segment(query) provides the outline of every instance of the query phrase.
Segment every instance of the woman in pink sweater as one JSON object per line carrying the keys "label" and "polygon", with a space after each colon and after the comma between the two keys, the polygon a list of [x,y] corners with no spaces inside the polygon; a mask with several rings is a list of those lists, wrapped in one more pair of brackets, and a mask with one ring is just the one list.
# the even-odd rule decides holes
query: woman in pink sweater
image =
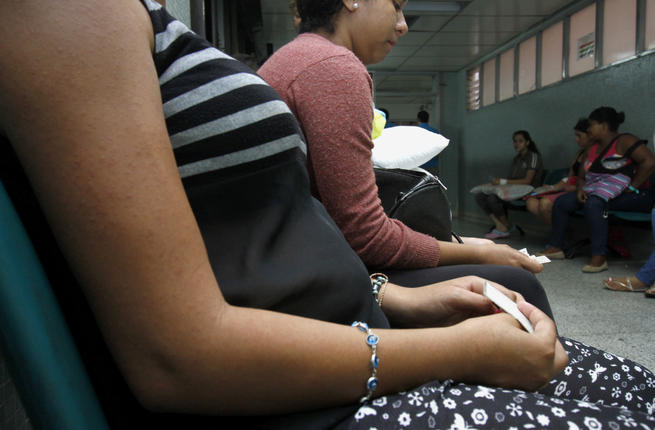
{"label": "woman in pink sweater", "polygon": [[[373,105],[372,93],[373,83],[365,65],[382,61],[408,29],[402,13],[383,18],[370,12],[369,0],[336,3],[328,8],[322,1],[303,1],[297,3],[301,19],[300,35],[273,54],[258,72],[284,99],[300,123],[308,143],[308,167],[313,193],[325,206],[349,243],[369,268],[401,269],[394,273],[394,280],[407,284],[431,282],[472,274],[487,277],[525,294],[526,298],[545,301],[547,310],[547,301],[541,287],[532,275],[516,268],[522,268],[534,273],[542,270],[542,265],[506,245],[489,244],[479,245],[444,242],[415,231],[385,214],[379,199],[371,160]],[[446,270],[432,270],[407,273],[407,269],[434,268],[438,266],[451,266]],[[393,0],[398,13],[406,2]]]}

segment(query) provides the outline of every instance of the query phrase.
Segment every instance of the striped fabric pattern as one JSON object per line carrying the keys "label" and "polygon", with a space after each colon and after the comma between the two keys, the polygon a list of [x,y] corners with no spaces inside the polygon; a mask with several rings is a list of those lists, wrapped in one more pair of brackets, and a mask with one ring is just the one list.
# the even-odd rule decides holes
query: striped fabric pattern
{"label": "striped fabric pattern", "polygon": [[595,195],[606,201],[608,201],[616,197],[620,194],[627,188],[631,181],[631,177],[620,173],[614,174],[586,172],[585,183],[583,186],[583,191],[590,195]]}
{"label": "striped fabric pattern", "polygon": [[[150,14],[155,35],[155,48],[154,57],[161,89],[164,113],[169,134],[181,177],[185,178],[208,173],[262,159],[291,150],[299,150],[306,154],[306,146],[296,122],[283,117],[293,117],[292,113],[276,92],[249,68],[211,45],[169,14],[155,0],[142,0]],[[257,91],[252,91],[252,86],[261,86]]]}

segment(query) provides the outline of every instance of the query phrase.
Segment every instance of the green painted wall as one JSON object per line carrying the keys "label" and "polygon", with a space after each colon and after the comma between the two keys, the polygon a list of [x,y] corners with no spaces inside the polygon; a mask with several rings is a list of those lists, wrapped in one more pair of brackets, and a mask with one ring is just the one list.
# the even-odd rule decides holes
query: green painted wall
{"label": "green painted wall", "polygon": [[442,175],[448,187],[453,207],[459,215],[483,216],[468,191],[475,185],[488,181],[489,176],[505,176],[514,153],[511,141],[512,131],[524,129],[529,131],[543,155],[545,168],[549,169],[567,166],[577,149],[572,129],[579,117],[587,116],[597,106],[611,106],[626,113],[626,121],[620,129],[652,141],[655,129],[655,55],[645,55],[639,58],[599,70],[580,75],[527,94],[468,113],[464,105],[466,90],[465,71],[445,75],[442,88],[445,105],[442,120],[443,133],[451,138],[451,145],[442,153],[440,164],[443,168]]}

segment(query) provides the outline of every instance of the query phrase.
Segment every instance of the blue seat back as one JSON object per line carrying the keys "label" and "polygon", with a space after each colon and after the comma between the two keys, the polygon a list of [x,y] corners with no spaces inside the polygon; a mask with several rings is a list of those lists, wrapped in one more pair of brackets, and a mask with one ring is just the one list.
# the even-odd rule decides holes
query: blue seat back
{"label": "blue seat back", "polygon": [[34,429],[68,430],[73,429],[109,429],[96,396],[58,304],[38,258],[21,222],[1,182],[0,185],[0,340],[11,375]]}
{"label": "blue seat back", "polygon": [[561,168],[550,170],[544,179],[543,183],[549,185],[553,185],[560,181],[568,175],[569,167],[565,168]]}

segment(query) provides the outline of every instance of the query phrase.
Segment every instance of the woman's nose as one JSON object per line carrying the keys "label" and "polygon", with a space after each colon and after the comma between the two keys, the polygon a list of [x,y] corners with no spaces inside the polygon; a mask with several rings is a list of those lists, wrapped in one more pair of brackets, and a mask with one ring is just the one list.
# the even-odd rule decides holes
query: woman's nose
{"label": "woman's nose", "polygon": [[398,20],[396,26],[396,30],[399,34],[401,36],[405,36],[408,32],[408,26],[405,19],[404,15],[402,11],[400,11],[399,14]]}

